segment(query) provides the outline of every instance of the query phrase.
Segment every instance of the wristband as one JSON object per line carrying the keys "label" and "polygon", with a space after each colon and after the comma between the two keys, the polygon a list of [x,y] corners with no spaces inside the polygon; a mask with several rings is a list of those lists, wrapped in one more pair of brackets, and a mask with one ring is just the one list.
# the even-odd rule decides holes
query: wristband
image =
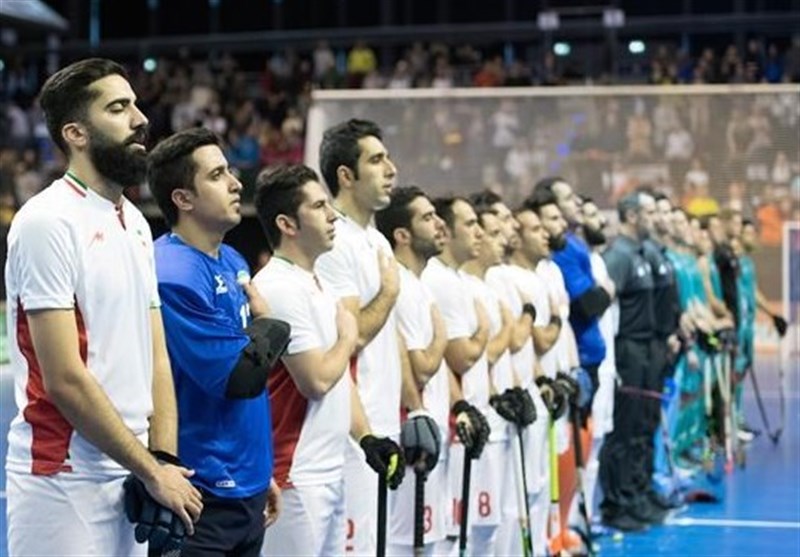
{"label": "wristband", "polygon": [[537,313],[535,306],[531,302],[527,302],[522,305],[522,313],[530,316],[532,320],[535,320]]}
{"label": "wristband", "polygon": [[548,322],[552,325],[554,324],[556,325],[560,328],[562,325],[562,320],[560,316],[556,315],[551,315],[550,322]]}

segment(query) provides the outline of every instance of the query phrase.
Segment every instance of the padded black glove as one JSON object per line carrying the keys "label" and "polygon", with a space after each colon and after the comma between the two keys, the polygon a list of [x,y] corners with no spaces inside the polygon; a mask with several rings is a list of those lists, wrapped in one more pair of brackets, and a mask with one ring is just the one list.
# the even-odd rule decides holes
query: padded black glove
{"label": "padded black glove", "polygon": [[519,409],[517,426],[524,427],[533,423],[537,418],[537,413],[535,404],[528,390],[520,387],[514,387],[512,390],[513,395],[518,399]]}
{"label": "padded black glove", "polygon": [[[479,458],[490,434],[490,427],[484,415],[473,406],[463,400],[459,400],[452,406],[452,411],[456,418],[456,432],[465,449],[466,455],[470,458],[475,459]],[[469,425],[459,418],[463,413]]]}
{"label": "padded black glove", "polygon": [[544,376],[538,376],[535,381],[539,389],[545,405],[553,420],[557,420],[563,416],[567,409],[568,403],[567,393],[565,392],[563,387],[553,380]]}
{"label": "padded black glove", "polygon": [[772,315],[771,317],[775,328],[779,336],[779,337],[783,338],[786,334],[788,327],[787,321],[781,316],[777,315]]}
{"label": "padded black glove", "polygon": [[426,474],[435,468],[438,461],[441,447],[441,435],[437,424],[425,410],[416,410],[409,414],[401,429],[401,444],[405,452],[405,461],[413,467],[421,458],[425,466],[422,471]]}
{"label": "padded black glove", "polygon": [[495,394],[490,397],[489,402],[492,407],[502,418],[511,423],[518,423],[519,419],[519,413],[521,409],[519,406],[520,402],[511,389],[507,389],[501,394]]}
{"label": "padded black glove", "polygon": [[124,509],[128,520],[135,525],[135,538],[138,543],[149,543],[150,550],[159,553],[178,551],[182,548],[186,534],[185,525],[179,516],[156,501],[148,492],[143,482],[131,473],[123,483],[124,495]]}
{"label": "padded black glove", "polygon": [[394,490],[401,484],[405,473],[405,462],[402,449],[392,439],[367,434],[360,441],[360,445],[365,454],[367,464],[377,473],[385,475],[388,487]]}

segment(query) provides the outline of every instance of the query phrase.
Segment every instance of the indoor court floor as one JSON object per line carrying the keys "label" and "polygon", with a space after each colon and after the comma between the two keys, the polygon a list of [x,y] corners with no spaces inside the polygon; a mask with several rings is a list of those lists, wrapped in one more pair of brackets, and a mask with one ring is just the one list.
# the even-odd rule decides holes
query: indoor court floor
{"label": "indoor court floor", "polygon": [[[746,468],[725,476],[726,497],[722,503],[696,503],[668,519],[666,523],[641,533],[628,534],[620,539],[607,536],[596,539],[599,550],[598,557],[639,556],[659,555],[708,557],[715,556],[799,556],[800,552],[800,389],[798,383],[800,361],[796,358],[786,366],[786,405],[785,428],[778,444],[774,446],[766,434],[759,435],[749,446]],[[772,426],[776,427],[778,420],[777,358],[761,358],[759,377]],[[14,412],[12,386],[6,365],[0,368],[0,451],[4,463],[6,450],[6,430]],[[0,557],[7,557],[6,530],[5,472],[0,468]],[[745,396],[748,420],[756,428],[763,429],[749,381]]]}

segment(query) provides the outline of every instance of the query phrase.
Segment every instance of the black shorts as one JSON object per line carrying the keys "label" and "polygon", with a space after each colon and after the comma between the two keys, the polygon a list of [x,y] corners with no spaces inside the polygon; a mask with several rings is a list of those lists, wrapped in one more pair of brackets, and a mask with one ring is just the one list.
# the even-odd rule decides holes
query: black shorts
{"label": "black shorts", "polygon": [[236,499],[221,498],[201,489],[203,497],[203,509],[200,519],[195,525],[195,532],[193,536],[187,537],[180,557],[217,557],[224,556],[259,557],[264,537],[264,511],[267,500],[267,490],[248,498]]}

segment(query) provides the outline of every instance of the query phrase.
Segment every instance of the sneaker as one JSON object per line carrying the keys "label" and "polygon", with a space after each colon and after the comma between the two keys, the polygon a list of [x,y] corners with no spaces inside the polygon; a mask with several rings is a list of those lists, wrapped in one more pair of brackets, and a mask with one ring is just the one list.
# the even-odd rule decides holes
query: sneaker
{"label": "sneaker", "polygon": [[745,443],[749,443],[756,437],[755,433],[744,428],[737,429],[737,437],[740,442]]}
{"label": "sneaker", "polygon": [[625,532],[637,532],[645,530],[647,527],[647,523],[640,521],[624,511],[612,516],[603,516],[603,525],[609,528]]}
{"label": "sneaker", "polygon": [[663,523],[670,511],[657,507],[652,504],[645,498],[639,503],[629,509],[630,515],[635,519],[641,522],[652,524],[659,524]]}
{"label": "sneaker", "polygon": [[682,503],[679,499],[679,497],[672,498],[670,497],[666,497],[654,490],[647,493],[649,503],[654,507],[669,511],[680,508],[682,507]]}

